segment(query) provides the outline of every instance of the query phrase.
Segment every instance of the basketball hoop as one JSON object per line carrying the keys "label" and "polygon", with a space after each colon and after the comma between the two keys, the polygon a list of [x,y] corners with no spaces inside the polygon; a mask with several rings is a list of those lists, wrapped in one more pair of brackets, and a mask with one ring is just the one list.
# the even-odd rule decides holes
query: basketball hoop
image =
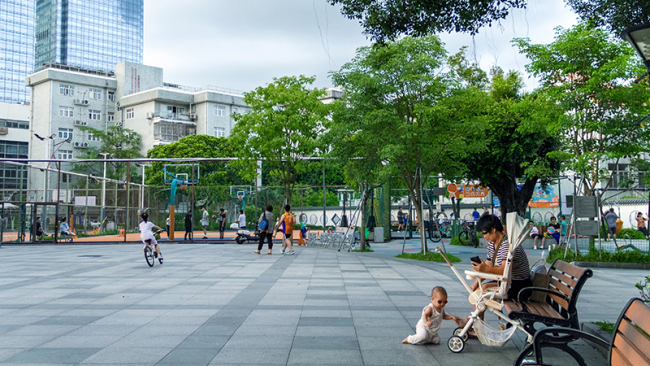
{"label": "basketball hoop", "polygon": [[245,195],[239,195],[238,193],[237,198],[237,199],[241,202],[244,196]]}

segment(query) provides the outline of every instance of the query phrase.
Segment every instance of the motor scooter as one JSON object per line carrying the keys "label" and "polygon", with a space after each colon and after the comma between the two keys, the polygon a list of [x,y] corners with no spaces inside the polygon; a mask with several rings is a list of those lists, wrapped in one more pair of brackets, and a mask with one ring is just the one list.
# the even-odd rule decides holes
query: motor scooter
{"label": "motor scooter", "polygon": [[258,242],[259,240],[259,231],[255,229],[254,233],[249,230],[243,229],[239,229],[237,232],[237,236],[235,237],[235,241],[239,244],[243,244],[244,242],[251,241]]}

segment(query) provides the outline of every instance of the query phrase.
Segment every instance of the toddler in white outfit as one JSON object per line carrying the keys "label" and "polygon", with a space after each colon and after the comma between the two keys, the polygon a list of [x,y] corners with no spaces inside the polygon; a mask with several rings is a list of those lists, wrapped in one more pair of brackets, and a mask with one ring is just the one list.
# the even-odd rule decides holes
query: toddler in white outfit
{"label": "toddler in white outfit", "polygon": [[447,292],[442,286],[437,286],[432,289],[431,298],[431,303],[424,307],[421,317],[416,326],[416,334],[408,336],[402,343],[415,344],[425,344],[429,343],[436,344],[440,344],[440,338],[438,334],[439,329],[443,320],[449,320],[460,321],[458,317],[445,313],[444,308],[447,303]]}

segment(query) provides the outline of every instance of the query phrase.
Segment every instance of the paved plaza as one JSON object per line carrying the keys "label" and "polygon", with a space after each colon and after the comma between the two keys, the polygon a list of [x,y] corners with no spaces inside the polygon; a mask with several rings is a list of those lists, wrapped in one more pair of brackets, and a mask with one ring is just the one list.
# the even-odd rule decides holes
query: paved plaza
{"label": "paved plaza", "polygon": [[[448,365],[511,365],[524,342],[520,331],[502,349],[484,346],[471,339],[462,354],[452,354],[445,345],[413,346],[399,343],[412,333],[433,286],[442,285],[450,292],[447,312],[465,318],[471,310],[466,292],[446,264],[416,262],[397,259],[386,253],[396,243],[376,244],[378,253],[340,253],[329,249],[297,248],[295,255],[255,255],[253,245],[223,245],[179,244],[162,246],[166,263],[150,268],[146,265],[140,245],[3,246],[0,250],[0,364],[5,365],[101,365]],[[642,271],[596,270],[594,278],[588,280],[579,301],[581,320],[615,320],[625,303],[637,294],[633,284],[647,274]],[[585,345],[579,345],[580,351],[592,365],[605,365],[604,358]],[[452,321],[444,321],[440,334],[445,343],[455,327]],[[467,248],[453,248],[449,251],[465,251],[461,257],[468,256]],[[460,263],[458,269],[468,268],[467,264]]]}

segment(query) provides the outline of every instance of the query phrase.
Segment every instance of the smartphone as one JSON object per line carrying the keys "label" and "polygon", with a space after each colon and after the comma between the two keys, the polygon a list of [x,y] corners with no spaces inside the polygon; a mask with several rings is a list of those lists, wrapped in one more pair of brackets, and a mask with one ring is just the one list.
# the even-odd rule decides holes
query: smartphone
{"label": "smartphone", "polygon": [[481,260],[479,256],[476,256],[471,258],[471,262],[473,262],[479,264],[481,263]]}

